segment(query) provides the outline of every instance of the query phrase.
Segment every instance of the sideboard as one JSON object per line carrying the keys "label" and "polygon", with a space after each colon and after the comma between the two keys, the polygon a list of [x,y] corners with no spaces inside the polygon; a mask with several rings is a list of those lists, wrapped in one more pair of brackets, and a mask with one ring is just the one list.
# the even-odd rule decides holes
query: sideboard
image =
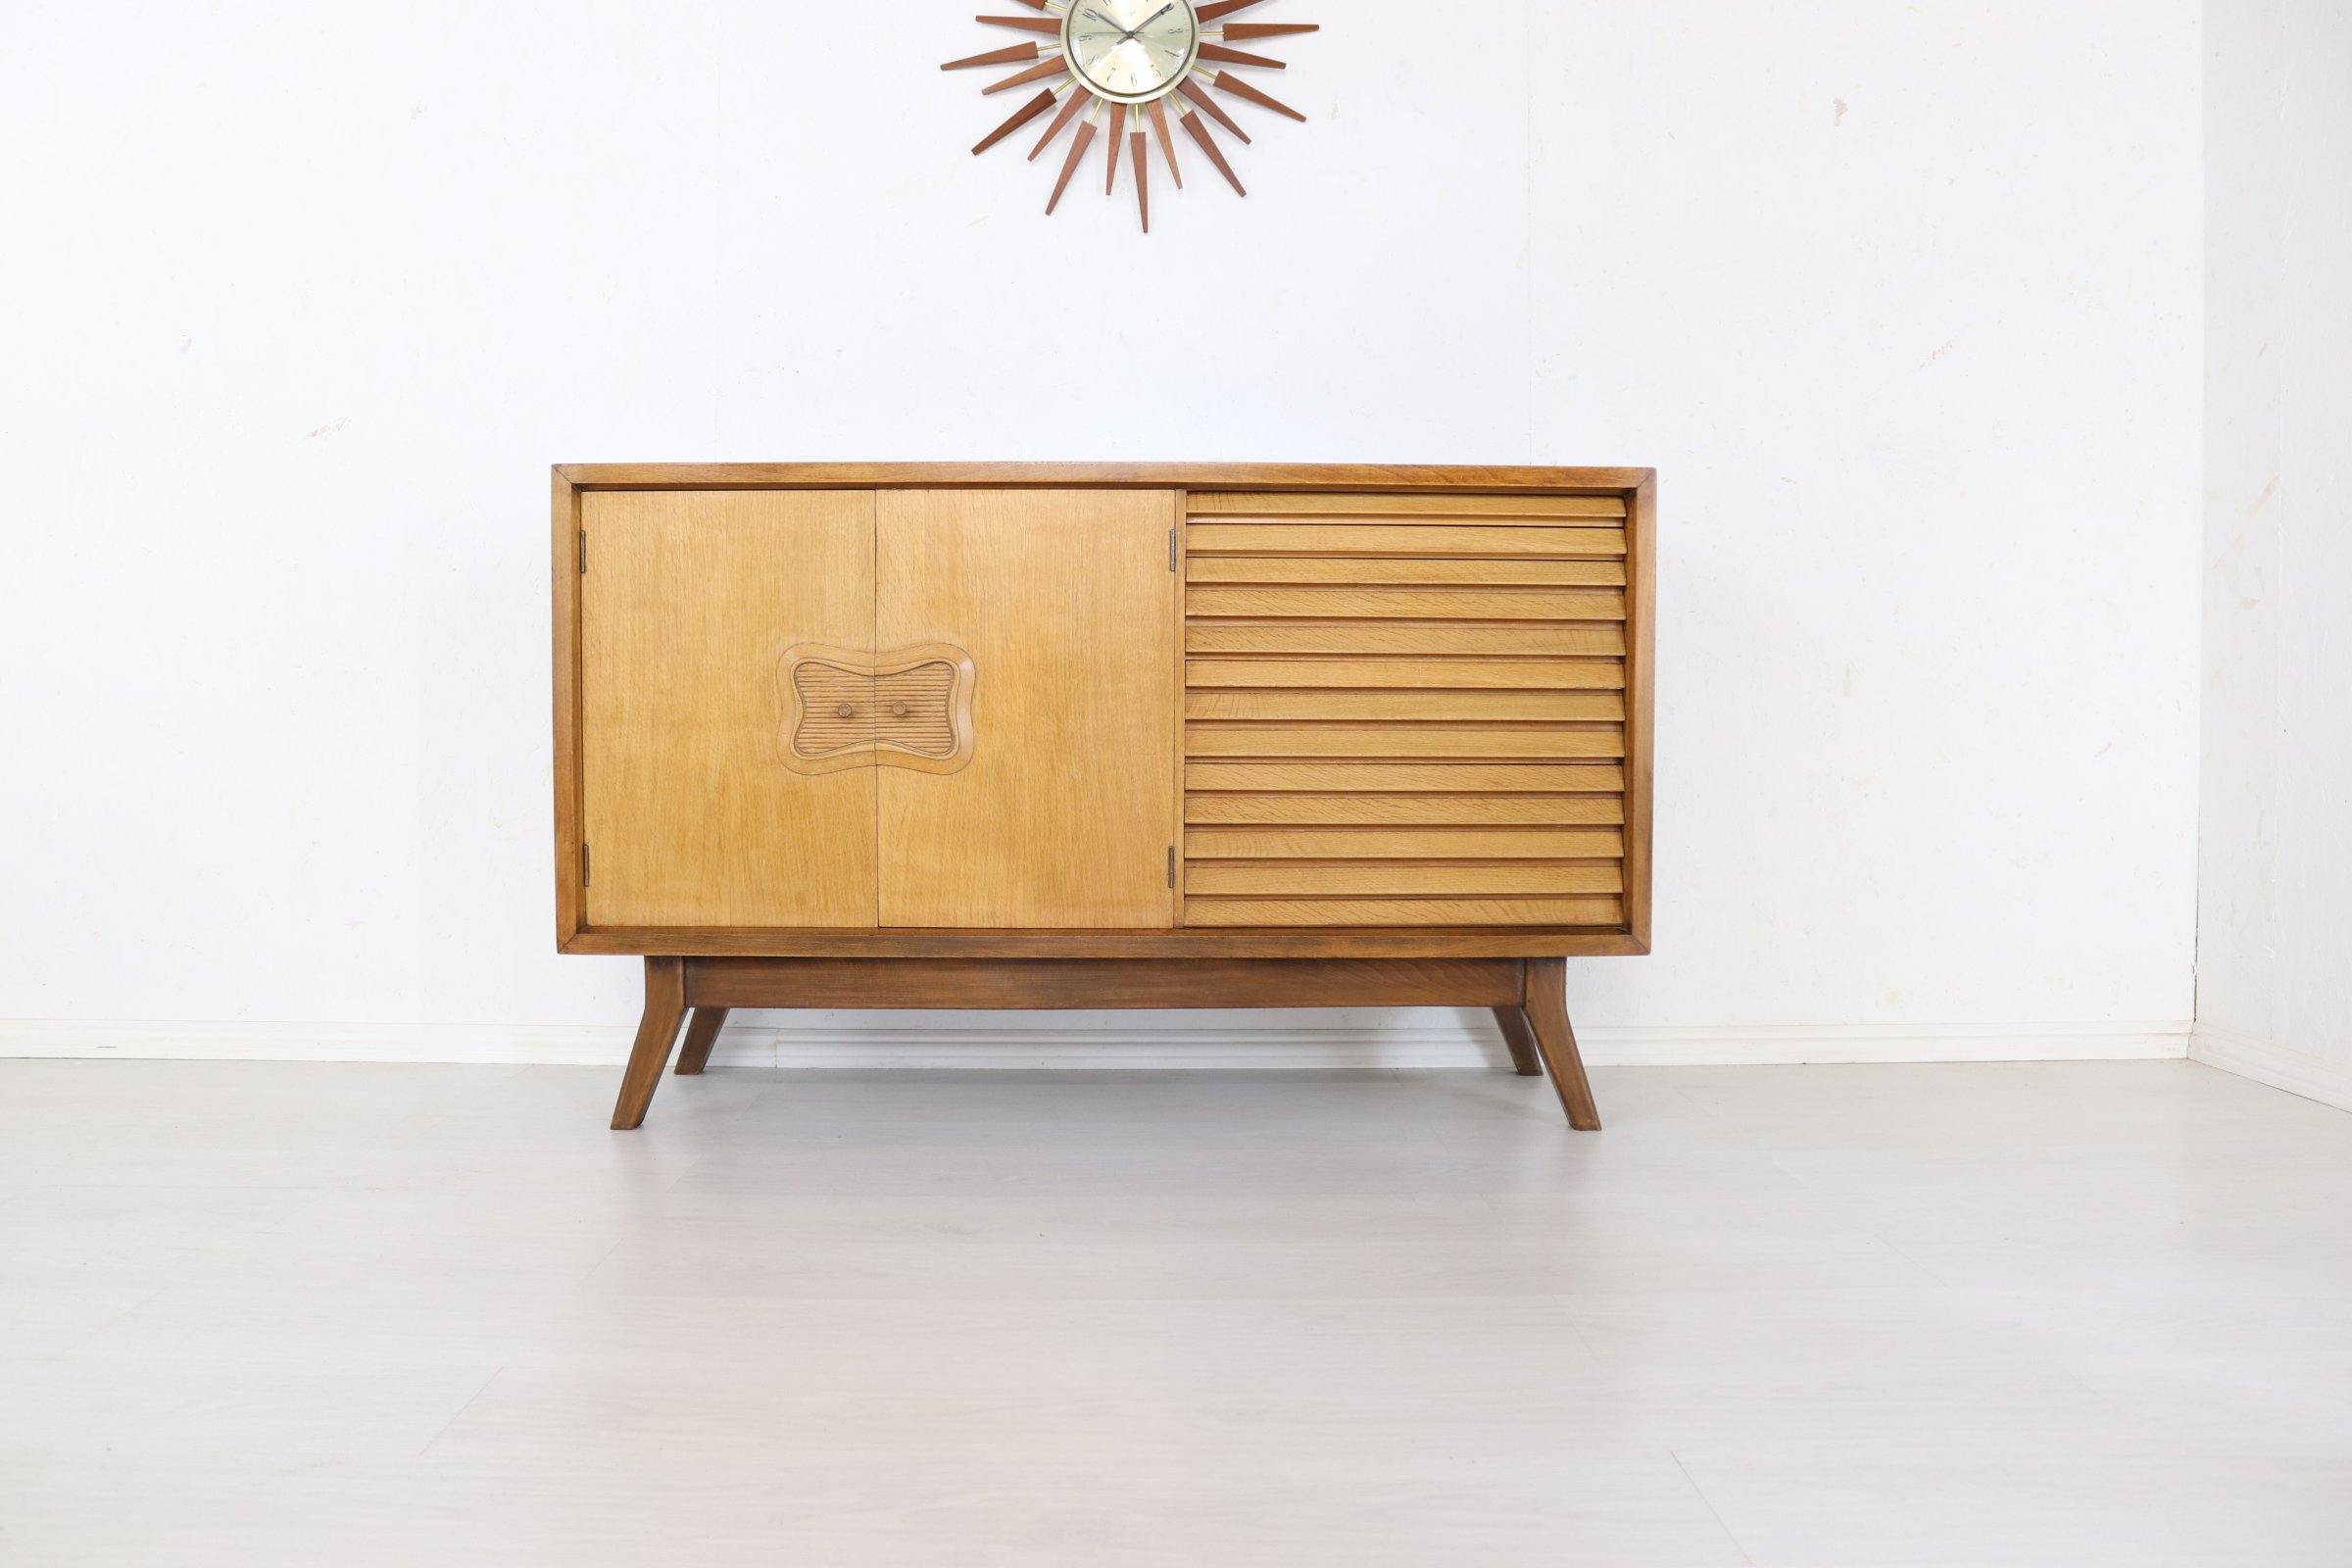
{"label": "sideboard", "polygon": [[1456,1005],[1493,1008],[1519,1073],[1550,1077],[1571,1126],[1600,1125],[1565,1004],[1565,957],[1647,953],[1650,935],[1655,481],[1647,468],[943,464],[937,465],[569,465],[553,470],[556,911],[561,952],[643,956],[646,1002],[612,1125],[638,1128],[681,1034],[676,1072],[701,1073],[730,1008],[1102,1008]]}

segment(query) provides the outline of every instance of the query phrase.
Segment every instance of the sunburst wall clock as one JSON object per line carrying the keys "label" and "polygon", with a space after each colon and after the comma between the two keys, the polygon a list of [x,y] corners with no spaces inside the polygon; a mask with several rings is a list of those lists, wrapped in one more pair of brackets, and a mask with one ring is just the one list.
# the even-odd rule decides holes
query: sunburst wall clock
{"label": "sunburst wall clock", "polygon": [[950,62],[942,70],[1009,66],[1023,68],[983,89],[986,96],[1046,82],[1047,86],[971,149],[979,155],[1051,111],[1054,117],[1028,156],[1033,163],[1075,122],[1075,130],[1045,211],[1054,213],[1100,133],[1106,144],[1105,194],[1115,191],[1123,151],[1132,173],[1142,230],[1150,232],[1150,142],[1155,139],[1177,189],[1185,183],[1173,126],[1179,126],[1239,195],[1248,195],[1209,122],[1246,145],[1251,137],[1214,97],[1219,93],[1301,122],[1307,118],[1225,68],[1281,71],[1285,63],[1233,45],[1319,30],[1313,24],[1224,23],[1225,17],[1260,4],[1260,0],[1222,0],[1197,5],[1191,0],[1018,0],[1045,16],[979,16],[979,23],[1038,34],[1043,38]]}

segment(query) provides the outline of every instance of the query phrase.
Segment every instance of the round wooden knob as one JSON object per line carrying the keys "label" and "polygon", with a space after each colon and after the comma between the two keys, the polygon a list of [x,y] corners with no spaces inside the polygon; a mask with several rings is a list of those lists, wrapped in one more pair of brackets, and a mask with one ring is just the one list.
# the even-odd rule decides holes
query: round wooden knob
{"label": "round wooden knob", "polygon": [[855,717],[858,710],[854,704],[847,702],[842,702],[835,710],[837,716],[846,719]]}
{"label": "round wooden knob", "polygon": [[891,711],[895,717],[904,718],[909,715],[910,711],[909,705],[903,701],[895,701],[891,706]]}

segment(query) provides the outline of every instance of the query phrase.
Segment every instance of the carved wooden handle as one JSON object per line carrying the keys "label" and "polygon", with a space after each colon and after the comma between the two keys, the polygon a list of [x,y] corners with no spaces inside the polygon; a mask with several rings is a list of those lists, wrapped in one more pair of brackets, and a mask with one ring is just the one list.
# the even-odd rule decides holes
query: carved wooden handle
{"label": "carved wooden handle", "polygon": [[976,669],[967,653],[948,643],[900,648],[878,656],[859,651],[801,644],[784,653],[779,666],[785,765],[796,771],[814,774],[878,765],[937,773],[955,772],[969,763],[976,745],[973,714]]}

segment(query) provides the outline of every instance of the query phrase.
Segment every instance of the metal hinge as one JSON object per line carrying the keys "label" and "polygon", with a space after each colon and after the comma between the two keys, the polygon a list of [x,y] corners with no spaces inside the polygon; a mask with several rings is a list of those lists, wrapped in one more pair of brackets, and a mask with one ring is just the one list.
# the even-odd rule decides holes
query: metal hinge
{"label": "metal hinge", "polygon": [[580,573],[584,575],[588,570],[588,540],[584,529],[578,533],[578,568]]}
{"label": "metal hinge", "polygon": [[1176,850],[1174,846],[1169,846],[1166,853],[1166,886],[1172,891],[1176,886]]}
{"label": "metal hinge", "polygon": [[590,847],[583,841],[580,851],[580,863],[581,881],[583,888],[591,884],[591,873]]}
{"label": "metal hinge", "polygon": [[1172,573],[1179,571],[1179,529],[1172,529],[1168,532],[1169,547],[1168,560],[1169,569]]}

